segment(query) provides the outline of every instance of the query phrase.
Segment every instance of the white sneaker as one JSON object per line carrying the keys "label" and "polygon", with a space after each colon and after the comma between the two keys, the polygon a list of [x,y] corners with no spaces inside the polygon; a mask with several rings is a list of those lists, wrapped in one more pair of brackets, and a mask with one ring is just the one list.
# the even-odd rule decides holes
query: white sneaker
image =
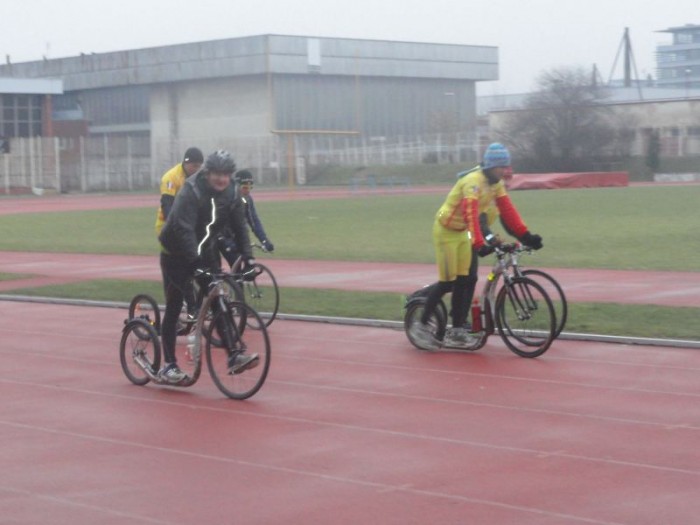
{"label": "white sneaker", "polygon": [[440,347],[439,343],[436,339],[428,326],[420,322],[414,322],[409,329],[409,334],[415,345],[424,350],[434,350]]}
{"label": "white sneaker", "polygon": [[460,327],[447,329],[443,342],[445,346],[452,347],[464,347],[471,346],[475,340],[474,336],[470,334],[469,329]]}
{"label": "white sneaker", "polygon": [[159,372],[158,375],[161,380],[166,383],[173,384],[177,384],[189,378],[188,377],[187,374],[182,371],[175,363],[165,365]]}
{"label": "white sneaker", "polygon": [[228,360],[229,368],[229,374],[239,374],[247,370],[257,367],[259,363],[259,357],[257,353],[250,355],[240,353],[236,353]]}

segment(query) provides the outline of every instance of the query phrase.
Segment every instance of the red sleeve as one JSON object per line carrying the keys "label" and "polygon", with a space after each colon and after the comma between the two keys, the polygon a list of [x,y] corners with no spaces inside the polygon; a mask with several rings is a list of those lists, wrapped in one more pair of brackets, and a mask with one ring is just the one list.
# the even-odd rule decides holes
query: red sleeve
{"label": "red sleeve", "polygon": [[496,198],[496,203],[500,214],[505,224],[513,233],[518,238],[524,234],[527,230],[527,228],[513,204],[509,196],[507,195],[503,195]]}
{"label": "red sleeve", "polygon": [[477,199],[469,198],[463,198],[461,203],[462,209],[462,215],[465,223],[468,227],[468,231],[472,232],[472,245],[477,249],[484,245],[485,241],[481,230],[479,218],[479,203]]}

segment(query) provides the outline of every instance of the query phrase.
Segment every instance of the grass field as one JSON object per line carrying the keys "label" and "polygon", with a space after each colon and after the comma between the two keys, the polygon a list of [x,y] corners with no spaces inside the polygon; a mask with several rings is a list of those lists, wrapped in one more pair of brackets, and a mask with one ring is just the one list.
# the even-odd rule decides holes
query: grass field
{"label": "grass field", "polygon": [[[672,186],[512,192],[512,198],[530,228],[543,236],[545,248],[537,254],[537,266],[682,271],[697,271],[700,240],[696,207],[700,199],[700,186]],[[276,255],[286,258],[431,263],[433,255],[430,233],[433,215],[445,196],[406,193],[399,195],[374,195],[325,200],[256,203],[267,230],[276,247]],[[158,251],[153,229],[154,209],[134,209],[0,216],[0,250],[133,254],[151,255]],[[646,337],[664,337],[697,339],[697,309],[647,306],[572,304],[567,331]],[[283,289],[281,312],[292,313],[374,318],[397,320],[403,316],[400,295],[326,290]],[[127,301],[137,292],[148,291],[162,301],[161,283],[93,281],[74,285],[12,291],[16,293],[120,301]],[[0,279],[13,278],[5,273]]]}
{"label": "grass field", "polygon": [[[531,230],[544,236],[545,249],[537,253],[538,264],[544,267],[559,267],[697,271],[700,242],[698,234],[697,204],[700,200],[700,186],[641,187],[512,192],[512,198]],[[429,263],[433,261],[431,230],[433,216],[443,199],[443,195],[402,194],[353,197],[342,199],[256,203],[267,230],[276,247],[276,254],[285,258]],[[158,251],[153,226],[155,213],[152,208],[0,216],[0,250],[133,254],[152,254]]]}

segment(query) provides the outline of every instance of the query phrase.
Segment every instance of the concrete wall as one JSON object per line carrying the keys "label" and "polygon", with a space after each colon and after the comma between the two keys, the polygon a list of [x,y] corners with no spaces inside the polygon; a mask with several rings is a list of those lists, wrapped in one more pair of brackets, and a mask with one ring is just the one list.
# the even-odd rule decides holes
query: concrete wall
{"label": "concrete wall", "polygon": [[647,151],[646,136],[644,130],[651,129],[658,130],[661,144],[661,156],[677,156],[700,155],[700,135],[689,133],[691,128],[700,128],[700,100],[678,100],[672,101],[648,102],[633,104],[623,104],[615,106],[614,110],[617,115],[622,117],[622,122],[631,122],[635,124],[636,132],[632,151],[632,155],[645,155]]}
{"label": "concrete wall", "polygon": [[230,138],[235,136],[252,137],[269,137],[270,119],[266,76],[249,76],[225,79],[214,79],[184,83],[163,84],[152,86],[150,99],[151,117],[151,142],[155,169],[179,158],[188,146],[196,145],[206,153],[218,148],[231,149]]}

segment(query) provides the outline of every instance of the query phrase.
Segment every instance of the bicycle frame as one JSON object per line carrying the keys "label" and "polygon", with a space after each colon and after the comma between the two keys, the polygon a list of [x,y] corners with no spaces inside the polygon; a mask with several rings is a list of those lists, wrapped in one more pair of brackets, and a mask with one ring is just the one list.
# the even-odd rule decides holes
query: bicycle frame
{"label": "bicycle frame", "polygon": [[496,250],[497,259],[488,275],[481,292],[480,305],[483,317],[482,330],[473,334],[476,338],[475,343],[466,350],[475,350],[483,347],[489,336],[495,334],[495,312],[496,296],[498,289],[498,282],[501,277],[510,281],[511,277],[508,272],[511,259],[506,251]]}
{"label": "bicycle frame", "polygon": [[509,282],[515,277],[521,277],[518,261],[518,253],[521,248],[519,244],[514,244],[501,247],[496,247],[495,252],[497,259],[487,277],[486,282],[482,290],[482,294],[481,303],[482,311],[486,316],[485,320],[486,322],[485,326],[490,335],[494,333],[494,325],[493,320],[495,313],[495,300],[498,289],[498,283],[501,278]]}
{"label": "bicycle frame", "polygon": [[[204,296],[195,325],[194,330],[190,330],[188,333],[194,332],[195,336],[194,341],[190,349],[192,371],[187,380],[172,386],[187,387],[191,386],[196,383],[201,374],[202,364],[202,338],[201,336],[204,332],[204,324],[207,318],[208,313],[212,308],[215,301],[220,301],[219,307],[226,310],[228,307],[224,298],[227,294],[223,274],[212,274],[213,280],[208,294]],[[158,374],[158,370],[154,370],[146,363],[139,362],[139,364],[150,380],[157,384],[170,384],[162,380]]]}

